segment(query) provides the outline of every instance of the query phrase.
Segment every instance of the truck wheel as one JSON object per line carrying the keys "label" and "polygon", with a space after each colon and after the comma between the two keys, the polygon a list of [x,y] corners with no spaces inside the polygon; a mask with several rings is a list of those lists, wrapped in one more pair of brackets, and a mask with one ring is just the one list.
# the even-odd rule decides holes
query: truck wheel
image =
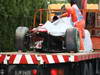
{"label": "truck wheel", "polygon": [[70,51],[78,52],[78,51],[80,47],[80,42],[79,33],[77,29],[75,28],[70,28],[72,29],[67,29],[66,33],[65,34],[65,48],[67,52],[72,52]]}
{"label": "truck wheel", "polygon": [[21,27],[17,27],[15,35],[16,40],[15,38],[15,42],[16,41],[15,45],[18,50],[22,50],[25,49],[25,42],[26,44],[25,39],[26,41],[25,36],[28,31],[28,28],[27,27],[19,26]]}

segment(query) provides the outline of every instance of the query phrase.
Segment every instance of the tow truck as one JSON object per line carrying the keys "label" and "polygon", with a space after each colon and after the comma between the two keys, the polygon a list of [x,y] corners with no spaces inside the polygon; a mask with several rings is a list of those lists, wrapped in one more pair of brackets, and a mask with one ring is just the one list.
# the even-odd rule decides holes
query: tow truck
{"label": "tow truck", "polygon": [[[92,42],[93,42],[93,50],[95,50],[93,52],[88,52],[88,53],[66,53],[64,52],[64,53],[39,53],[39,52],[22,52],[21,54],[20,52],[2,52],[0,53],[0,75],[100,75],[100,35],[99,35],[99,30],[100,30],[100,28],[97,26],[96,25],[92,25],[92,24],[95,24],[95,23],[91,23],[90,26],[88,25],[86,27],[91,33],[92,36],[91,37],[92,38]],[[93,22],[93,21],[91,21],[94,17],[97,25],[99,25],[100,22],[100,19],[99,19],[99,13],[100,13],[100,10],[95,9],[94,11],[93,9],[84,9],[84,10],[82,10],[83,12],[87,13],[87,15],[88,15],[86,18],[87,21]],[[44,10],[48,11],[47,9],[40,9],[40,10],[37,10],[40,11],[40,23],[42,23],[42,14]],[[34,15],[34,26],[36,22],[35,19],[36,19],[36,14]],[[95,17],[92,16],[89,16],[90,14],[95,15]],[[89,16],[89,19],[92,17],[92,19],[91,20],[88,20],[88,16]],[[55,10],[55,11],[58,11],[58,10]]]}

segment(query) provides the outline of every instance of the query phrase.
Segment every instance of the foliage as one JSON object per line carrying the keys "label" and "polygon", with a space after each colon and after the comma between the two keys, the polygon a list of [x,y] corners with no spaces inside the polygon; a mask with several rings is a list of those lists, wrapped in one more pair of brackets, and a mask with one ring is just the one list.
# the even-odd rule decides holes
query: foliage
{"label": "foliage", "polygon": [[11,51],[15,50],[15,41],[14,43],[15,39],[14,39],[15,37],[15,33],[16,27],[17,27],[22,24],[29,27],[29,26],[33,24],[33,21],[34,9],[45,8],[46,6],[45,0],[0,0],[0,27],[1,25],[0,30],[0,50],[2,51],[13,50]]}
{"label": "foliage", "polygon": [[[98,3],[100,1],[98,0],[87,0],[88,3]],[[77,2],[81,2],[83,0],[77,0]],[[69,1],[71,0],[67,0]]]}
{"label": "foliage", "polygon": [[87,0],[88,3],[99,3],[99,0]]}

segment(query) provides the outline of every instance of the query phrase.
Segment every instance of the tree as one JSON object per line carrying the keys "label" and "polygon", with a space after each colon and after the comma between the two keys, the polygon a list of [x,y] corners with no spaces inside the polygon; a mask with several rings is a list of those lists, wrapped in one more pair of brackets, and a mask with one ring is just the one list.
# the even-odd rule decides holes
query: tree
{"label": "tree", "polygon": [[98,3],[100,1],[98,0],[88,0],[88,3]]}
{"label": "tree", "polygon": [[0,0],[0,27],[1,25],[0,30],[0,50],[3,51],[9,50],[14,51],[15,49],[14,44],[15,46],[15,41],[14,43],[15,39],[14,39],[15,37],[15,33],[16,27],[17,27],[22,24],[24,24],[24,25],[29,27],[29,26],[33,24],[33,21],[34,9],[45,8],[46,8],[46,4],[45,0]]}

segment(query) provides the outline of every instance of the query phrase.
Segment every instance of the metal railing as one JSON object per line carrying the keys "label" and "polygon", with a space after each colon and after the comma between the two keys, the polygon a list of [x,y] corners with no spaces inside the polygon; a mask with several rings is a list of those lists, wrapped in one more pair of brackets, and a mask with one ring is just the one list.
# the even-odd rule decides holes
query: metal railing
{"label": "metal railing", "polygon": [[[81,9],[82,13],[85,13],[86,23],[86,29],[88,29],[91,33],[93,35],[97,35],[96,32],[99,32],[100,32],[100,16],[97,14],[100,14],[100,10],[96,9]],[[43,18],[44,12],[46,12],[45,17],[46,15],[45,22],[47,20],[51,20],[51,15],[50,14],[54,14],[58,12],[61,12],[61,9],[38,9],[40,10],[35,10],[34,16],[34,20],[33,24],[34,26],[32,27],[35,27],[37,23],[36,24],[37,14],[39,11],[39,24],[44,22],[42,21],[44,20]],[[86,15],[88,14],[92,14],[92,13],[94,14],[94,16],[92,15],[93,16]],[[97,34],[100,35],[99,33]],[[52,16],[53,16],[54,15],[52,15]],[[95,20],[92,20],[93,19]],[[92,24],[92,22],[93,22],[93,23]]]}

